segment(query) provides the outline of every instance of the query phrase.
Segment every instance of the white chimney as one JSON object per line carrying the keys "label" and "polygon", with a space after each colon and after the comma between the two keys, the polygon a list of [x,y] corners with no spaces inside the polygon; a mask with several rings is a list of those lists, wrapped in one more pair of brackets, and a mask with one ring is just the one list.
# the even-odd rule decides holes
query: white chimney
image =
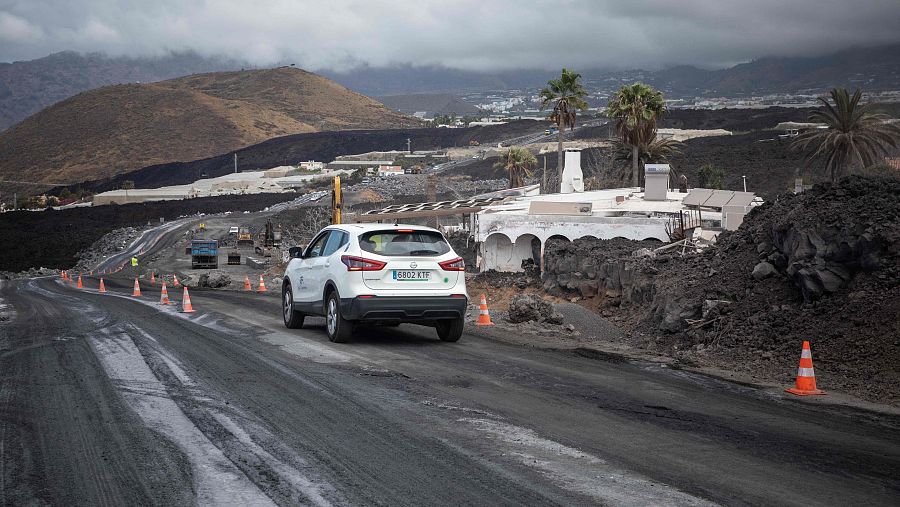
{"label": "white chimney", "polygon": [[584,187],[583,174],[580,163],[580,150],[574,149],[565,150],[565,157],[564,166],[560,188],[560,193],[584,192]]}
{"label": "white chimney", "polygon": [[667,164],[645,164],[645,187],[644,200],[653,201],[666,201],[669,185],[669,180],[670,166]]}

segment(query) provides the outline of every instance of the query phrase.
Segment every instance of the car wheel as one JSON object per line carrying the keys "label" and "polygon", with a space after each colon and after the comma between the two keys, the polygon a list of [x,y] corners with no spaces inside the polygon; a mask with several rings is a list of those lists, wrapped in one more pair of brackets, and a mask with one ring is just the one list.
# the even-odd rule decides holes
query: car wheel
{"label": "car wheel", "polygon": [[326,302],[326,327],[328,336],[331,341],[337,343],[346,343],[352,335],[353,331],[353,322],[343,318],[340,312],[340,303],[338,295],[336,291],[332,291],[329,296]]}
{"label": "car wheel", "polygon": [[283,286],[282,293],[283,315],[285,326],[291,329],[296,329],[302,327],[304,320],[304,315],[294,310],[293,295],[290,283],[285,283]]}
{"label": "car wheel", "polygon": [[449,342],[455,342],[459,340],[462,335],[464,324],[464,319],[460,317],[460,318],[449,320],[443,320],[437,321],[436,326],[437,334],[442,341]]}

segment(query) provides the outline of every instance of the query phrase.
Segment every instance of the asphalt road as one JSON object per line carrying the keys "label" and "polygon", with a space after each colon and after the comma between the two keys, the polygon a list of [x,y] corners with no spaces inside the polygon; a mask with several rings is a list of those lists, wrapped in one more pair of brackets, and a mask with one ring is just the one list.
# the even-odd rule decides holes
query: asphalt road
{"label": "asphalt road", "polygon": [[109,294],[97,294],[95,278],[85,277],[88,288],[80,291],[51,278],[3,282],[0,294],[10,320],[0,323],[0,468],[0,503],[66,505],[208,504],[563,505],[609,504],[614,505],[895,505],[900,497],[900,418],[850,409],[774,399],[754,389],[654,365],[507,345],[468,333],[455,345],[438,341],[432,330],[410,326],[364,329],[351,344],[331,344],[316,319],[301,330],[286,330],[281,323],[277,296],[193,290],[194,315],[156,304],[159,288],[144,287],[144,298],[131,298],[129,279],[108,279]]}

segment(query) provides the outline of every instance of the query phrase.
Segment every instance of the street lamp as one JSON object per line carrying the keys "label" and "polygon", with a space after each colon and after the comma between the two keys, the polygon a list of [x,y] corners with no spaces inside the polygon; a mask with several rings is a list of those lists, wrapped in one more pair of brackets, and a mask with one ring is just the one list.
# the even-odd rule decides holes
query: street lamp
{"label": "street lamp", "polygon": [[742,176],[743,182],[743,191],[746,192],[747,192],[746,177],[746,175],[744,175]]}

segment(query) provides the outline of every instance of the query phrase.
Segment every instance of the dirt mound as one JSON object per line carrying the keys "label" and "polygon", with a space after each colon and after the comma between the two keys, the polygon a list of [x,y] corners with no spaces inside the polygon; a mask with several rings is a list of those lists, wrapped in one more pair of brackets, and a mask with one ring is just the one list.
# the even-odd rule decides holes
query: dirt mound
{"label": "dirt mound", "polygon": [[[801,195],[784,195],[752,212],[738,231],[721,235],[717,245],[701,253],[681,257],[675,254],[643,259],[629,258],[607,259],[598,270],[598,297],[591,301],[605,312],[614,312],[631,331],[628,340],[635,345],[671,354],[686,362],[741,371],[761,380],[792,383],[802,340],[812,340],[817,375],[823,387],[850,392],[873,401],[900,403],[900,371],[890,366],[900,361],[900,182],[891,178],[847,177],[837,185],[823,184]],[[762,262],[770,263],[774,271],[767,277],[753,277],[753,271]],[[559,285],[561,289],[577,292],[580,284]]]}
{"label": "dirt mound", "polygon": [[420,125],[419,121],[390,110],[377,102],[315,74],[292,68],[202,74],[155,83],[115,85],[84,92],[47,108],[0,134],[0,179],[16,180],[15,175],[28,174],[31,181],[70,182],[98,179],[156,164],[199,159],[233,151],[277,136],[325,130],[410,127]]}
{"label": "dirt mound", "polygon": [[559,312],[555,311],[552,303],[534,294],[521,294],[515,296],[510,300],[507,319],[512,323],[533,322],[545,322],[551,324],[563,324],[563,316]]}

